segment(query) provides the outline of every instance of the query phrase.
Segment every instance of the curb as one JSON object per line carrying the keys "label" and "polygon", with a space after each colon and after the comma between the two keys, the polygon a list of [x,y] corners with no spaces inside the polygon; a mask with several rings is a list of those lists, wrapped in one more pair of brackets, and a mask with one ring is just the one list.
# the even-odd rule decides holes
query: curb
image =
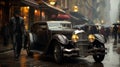
{"label": "curb", "polygon": [[12,50],[14,48],[8,48],[10,49],[0,50],[0,53],[4,53],[4,52]]}

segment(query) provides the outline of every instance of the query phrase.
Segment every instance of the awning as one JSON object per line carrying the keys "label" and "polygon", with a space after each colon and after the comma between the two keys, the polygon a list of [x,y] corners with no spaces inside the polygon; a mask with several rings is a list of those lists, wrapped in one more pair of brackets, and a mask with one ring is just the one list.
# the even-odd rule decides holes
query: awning
{"label": "awning", "polygon": [[32,0],[23,0],[21,1],[27,5],[37,8],[39,8],[39,4],[36,2]]}
{"label": "awning", "polygon": [[83,15],[77,12],[70,12],[71,20],[69,21],[74,22],[72,23],[76,25],[77,24],[81,24],[88,23],[89,25],[89,19],[88,19]]}
{"label": "awning", "polygon": [[[22,2],[30,6],[41,9],[48,10],[55,12],[55,11],[58,12],[65,13],[65,11],[57,7],[51,5],[44,1],[43,0],[41,4],[40,4],[33,0],[22,0]],[[53,9],[53,10],[52,11],[52,9]]]}
{"label": "awning", "polygon": [[57,7],[55,7],[43,1],[42,2],[46,5],[44,6],[48,6],[50,8],[54,9],[63,13],[67,13],[65,11]]}
{"label": "awning", "polygon": [[61,20],[59,19],[63,20],[67,20],[71,18],[68,14],[60,14],[54,15],[54,14],[50,17],[53,19],[57,19]]}
{"label": "awning", "polygon": [[71,15],[75,17],[79,19],[77,20],[84,21],[88,21],[88,19],[83,15],[77,12],[70,12],[70,16]]}

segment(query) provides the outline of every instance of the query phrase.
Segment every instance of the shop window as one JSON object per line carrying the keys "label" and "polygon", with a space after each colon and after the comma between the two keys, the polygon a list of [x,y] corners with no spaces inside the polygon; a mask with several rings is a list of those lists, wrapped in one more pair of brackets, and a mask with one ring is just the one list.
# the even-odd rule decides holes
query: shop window
{"label": "shop window", "polygon": [[22,7],[20,8],[21,12],[21,16],[24,18],[25,26],[26,30],[28,30],[28,26],[29,16],[29,6],[24,6],[26,7]]}
{"label": "shop window", "polygon": [[36,10],[38,9],[34,10],[34,21],[39,21],[40,19],[40,10]]}

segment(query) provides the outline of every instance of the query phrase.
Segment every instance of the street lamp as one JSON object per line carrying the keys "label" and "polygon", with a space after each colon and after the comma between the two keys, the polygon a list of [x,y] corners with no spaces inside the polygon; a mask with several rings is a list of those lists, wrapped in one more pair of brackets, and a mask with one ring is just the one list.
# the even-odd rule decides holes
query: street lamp
{"label": "street lamp", "polygon": [[54,6],[56,2],[56,0],[49,0],[50,5]]}
{"label": "street lamp", "polygon": [[120,23],[119,19],[117,22],[118,23]]}
{"label": "street lamp", "polygon": [[101,24],[104,24],[104,22],[105,21],[101,20]]}
{"label": "street lamp", "polygon": [[78,6],[74,6],[73,8],[74,12],[78,12]]}

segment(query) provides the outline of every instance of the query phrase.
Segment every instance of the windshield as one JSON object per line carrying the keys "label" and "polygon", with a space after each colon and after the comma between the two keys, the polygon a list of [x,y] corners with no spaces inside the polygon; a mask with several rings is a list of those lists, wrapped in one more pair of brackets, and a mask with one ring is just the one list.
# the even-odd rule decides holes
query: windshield
{"label": "windshield", "polygon": [[57,30],[60,29],[71,29],[72,27],[73,26],[69,23],[59,23],[55,22],[57,23],[48,23],[48,28],[52,30],[56,30],[57,28]]}

